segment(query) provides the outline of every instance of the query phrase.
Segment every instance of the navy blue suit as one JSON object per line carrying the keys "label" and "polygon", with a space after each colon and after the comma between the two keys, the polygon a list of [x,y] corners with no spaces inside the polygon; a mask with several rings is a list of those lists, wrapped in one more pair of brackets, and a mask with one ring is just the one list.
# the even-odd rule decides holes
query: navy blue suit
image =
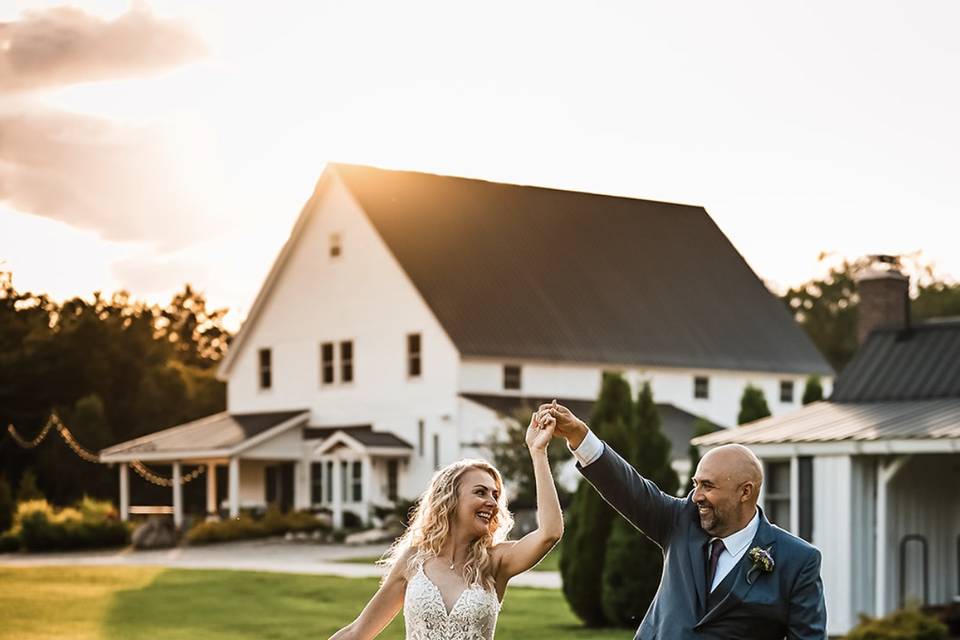
{"label": "navy blue suit", "polygon": [[706,547],[710,537],[701,527],[697,508],[690,495],[683,499],[666,495],[652,482],[644,478],[605,443],[603,455],[585,467],[577,466],[581,473],[620,514],[662,548],[664,555],[664,567],[660,586],[635,636],[637,640],[697,639],[818,640],[826,639],[826,615],[820,571],[821,556],[817,548],[768,522],[761,509],[758,530],[748,549],[758,546],[768,550],[776,564],[771,573],[754,570],[748,552],[709,597],[706,588]]}

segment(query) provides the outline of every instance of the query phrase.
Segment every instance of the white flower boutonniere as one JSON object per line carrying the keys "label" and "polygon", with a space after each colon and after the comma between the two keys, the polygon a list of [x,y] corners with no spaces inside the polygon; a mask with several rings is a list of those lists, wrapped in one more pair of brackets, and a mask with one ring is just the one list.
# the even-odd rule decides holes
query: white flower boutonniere
{"label": "white flower boutonniere", "polygon": [[769,546],[766,550],[758,546],[749,550],[748,554],[751,561],[751,567],[747,575],[747,580],[749,584],[753,584],[759,573],[771,573],[775,567],[775,562],[769,551]]}

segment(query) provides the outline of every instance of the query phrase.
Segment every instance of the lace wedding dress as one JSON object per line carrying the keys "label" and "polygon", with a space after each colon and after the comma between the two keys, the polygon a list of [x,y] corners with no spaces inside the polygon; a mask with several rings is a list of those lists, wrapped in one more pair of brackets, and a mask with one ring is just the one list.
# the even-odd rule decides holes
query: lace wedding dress
{"label": "lace wedding dress", "polygon": [[460,595],[448,613],[439,588],[425,575],[421,562],[415,573],[407,583],[404,606],[406,640],[493,640],[500,604],[495,593],[485,590],[478,586],[467,587]]}

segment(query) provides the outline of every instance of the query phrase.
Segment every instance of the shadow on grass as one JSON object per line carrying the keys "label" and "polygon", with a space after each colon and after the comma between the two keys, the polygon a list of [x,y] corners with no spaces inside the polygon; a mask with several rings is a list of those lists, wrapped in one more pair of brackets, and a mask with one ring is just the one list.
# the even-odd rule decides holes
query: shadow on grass
{"label": "shadow on grass", "polygon": [[[103,619],[100,637],[112,640],[146,638],[153,640],[240,639],[282,639],[325,638],[354,619],[376,590],[378,580],[231,571],[164,570],[143,588],[118,591],[113,594]],[[623,639],[632,636],[633,630],[585,630],[570,611],[560,591],[511,587],[507,592],[496,634],[499,640]],[[404,639],[403,618],[400,614],[378,638],[396,640]]]}

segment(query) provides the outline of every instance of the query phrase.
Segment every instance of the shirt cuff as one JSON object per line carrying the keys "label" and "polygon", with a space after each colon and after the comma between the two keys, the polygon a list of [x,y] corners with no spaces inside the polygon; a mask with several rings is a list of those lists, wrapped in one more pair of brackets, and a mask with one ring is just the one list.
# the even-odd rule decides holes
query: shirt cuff
{"label": "shirt cuff", "polygon": [[603,454],[603,443],[592,431],[588,431],[587,435],[576,449],[570,449],[572,453],[583,468],[597,460]]}

